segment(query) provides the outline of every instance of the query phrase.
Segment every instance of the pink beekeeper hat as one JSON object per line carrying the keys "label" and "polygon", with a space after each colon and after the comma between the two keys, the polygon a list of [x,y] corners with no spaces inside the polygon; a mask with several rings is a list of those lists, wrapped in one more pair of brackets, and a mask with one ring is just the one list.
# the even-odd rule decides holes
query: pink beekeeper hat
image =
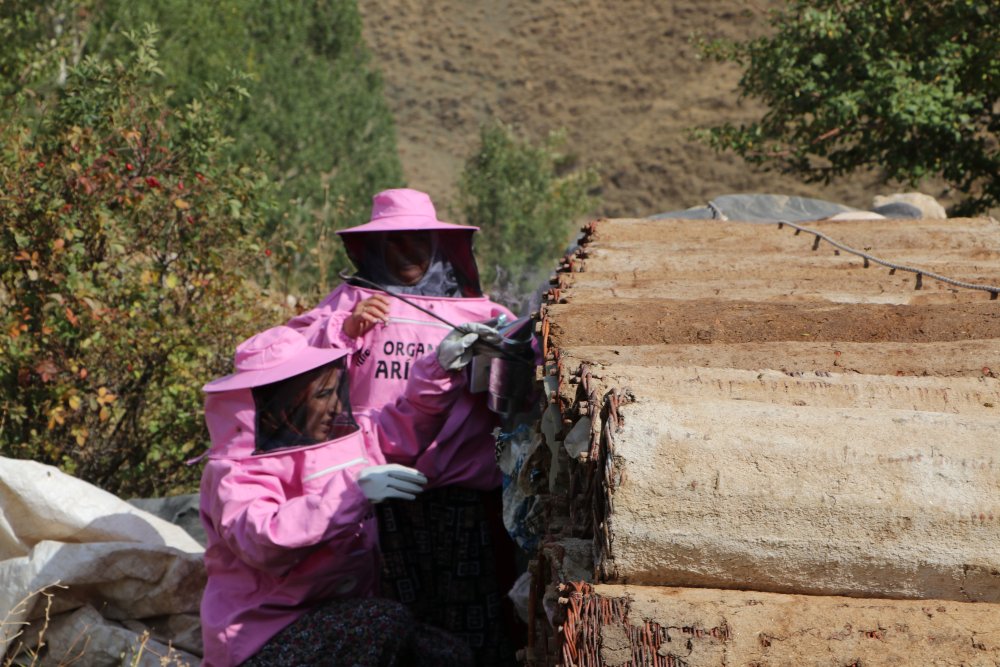
{"label": "pink beekeeper hat", "polygon": [[236,373],[211,381],[203,387],[203,391],[210,393],[249,388],[265,385],[295,376],[346,356],[348,352],[343,349],[314,347],[309,345],[305,337],[297,331],[287,326],[276,326],[253,336],[238,345],[236,349],[234,364]]}
{"label": "pink beekeeper hat", "polygon": [[371,218],[368,223],[336,231],[338,235],[371,232],[384,232],[422,230],[441,230],[474,232],[480,228],[473,226],[459,225],[438,220],[435,208],[429,196],[424,192],[404,188],[386,190],[374,195]]}

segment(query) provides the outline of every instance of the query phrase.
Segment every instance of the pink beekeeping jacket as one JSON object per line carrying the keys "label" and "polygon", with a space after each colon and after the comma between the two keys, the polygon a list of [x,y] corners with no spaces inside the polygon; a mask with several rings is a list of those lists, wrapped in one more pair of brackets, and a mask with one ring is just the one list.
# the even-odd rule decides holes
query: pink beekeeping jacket
{"label": "pink beekeeping jacket", "polygon": [[[289,321],[287,325],[301,331],[313,345],[349,349],[350,393],[355,417],[370,443],[372,439],[372,424],[381,409],[402,394],[415,360],[421,355],[433,350],[452,328],[395,297],[389,296],[390,314],[388,326],[379,324],[355,340],[343,334],[342,326],[356,304],[380,292],[343,283],[315,308]],[[385,449],[385,459],[417,468],[429,478],[428,488],[456,485],[477,490],[494,489],[500,485],[502,477],[496,465],[494,428],[499,425],[499,418],[486,407],[486,393],[472,394],[464,392],[452,407],[438,437],[423,451]],[[403,295],[408,299],[456,325],[474,321],[482,322],[503,314],[513,321],[513,313],[485,297],[455,298]]]}
{"label": "pink beekeeping jacket", "polygon": [[371,434],[367,439],[359,432],[323,443],[254,455],[255,405],[250,388],[206,395],[205,411],[212,442],[201,483],[201,519],[208,535],[204,560],[209,578],[200,608],[204,646],[204,666],[236,666],[256,653],[274,635],[321,602],[334,598],[372,597],[377,589],[379,562],[376,525],[372,506],[355,482],[361,468],[384,463],[382,449],[411,458],[433,440],[447,418],[450,404],[464,393],[464,374],[444,372],[431,354],[411,366],[411,386],[405,396],[385,407],[370,424]]}

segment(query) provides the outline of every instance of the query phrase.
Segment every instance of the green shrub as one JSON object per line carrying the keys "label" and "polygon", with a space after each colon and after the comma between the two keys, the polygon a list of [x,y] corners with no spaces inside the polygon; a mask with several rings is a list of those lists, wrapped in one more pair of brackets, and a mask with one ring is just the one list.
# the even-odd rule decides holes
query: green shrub
{"label": "green shrub", "polygon": [[223,160],[230,143],[220,129],[223,116],[244,96],[237,86],[210,89],[208,99],[172,109],[155,90],[159,69],[154,39],[150,33],[131,38],[132,52],[113,64],[89,58],[67,72],[65,85],[43,102],[29,90],[10,98],[2,109],[0,131],[0,251],[6,259],[0,268],[0,453],[50,463],[119,495],[162,495],[192,489],[200,471],[181,462],[206,446],[200,385],[229,370],[235,342],[285,314],[265,311],[265,301],[244,275],[258,263],[262,251],[248,240],[267,209],[268,184],[260,174]]}
{"label": "green shrub", "polygon": [[94,0],[3,0],[0,4],[0,98],[5,100],[29,86],[36,92],[50,89],[64,80],[66,67],[78,58],[78,46],[86,29],[87,21],[83,19],[89,13]]}
{"label": "green shrub", "polygon": [[599,183],[596,171],[590,168],[575,170],[573,158],[559,151],[566,138],[560,133],[552,133],[539,146],[517,138],[512,128],[500,123],[492,123],[482,126],[478,151],[467,160],[459,185],[458,204],[461,216],[467,224],[480,226],[478,257],[484,285],[491,294],[516,310],[550,273],[572,240],[573,224],[580,216],[596,208],[597,200],[588,194]]}

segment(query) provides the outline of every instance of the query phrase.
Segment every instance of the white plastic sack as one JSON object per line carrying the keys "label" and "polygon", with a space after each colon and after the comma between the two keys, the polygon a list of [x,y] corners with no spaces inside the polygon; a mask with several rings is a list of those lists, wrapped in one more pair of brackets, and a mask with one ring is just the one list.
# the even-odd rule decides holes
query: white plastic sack
{"label": "white plastic sack", "polygon": [[[0,457],[0,657],[14,646],[32,646],[40,627],[71,628],[90,612],[72,613],[90,606],[105,621],[86,638],[95,659],[104,654],[120,656],[122,642],[132,635],[138,647],[142,635],[126,628],[130,623],[153,619],[149,627],[170,628],[170,617],[196,615],[205,581],[201,545],[185,531],[106,492],[51,467],[33,462]],[[59,643],[79,636],[67,630],[46,634],[46,652],[52,656],[70,654],[76,647]],[[145,643],[152,648],[174,641],[171,636],[155,636]]]}

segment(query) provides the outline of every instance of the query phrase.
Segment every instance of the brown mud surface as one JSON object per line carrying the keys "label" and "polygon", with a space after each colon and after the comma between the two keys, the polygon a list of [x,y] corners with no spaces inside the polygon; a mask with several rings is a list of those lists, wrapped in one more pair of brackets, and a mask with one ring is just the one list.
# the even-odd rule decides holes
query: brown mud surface
{"label": "brown mud surface", "polygon": [[795,303],[723,302],[631,299],[605,303],[553,304],[549,306],[551,343],[559,348],[577,345],[698,344],[789,341],[904,342],[937,342],[1000,338],[1000,308],[994,300],[979,303],[912,305]]}
{"label": "brown mud surface", "polygon": [[[861,342],[814,342],[782,341],[763,343],[725,343],[680,345],[576,346],[562,352],[560,361],[564,369],[576,369],[582,364],[601,367],[615,367],[622,365],[657,367],[679,366],[754,370],[771,369],[783,371],[791,376],[832,374],[940,377],[974,377],[990,384],[1000,371],[1000,341],[987,339],[939,343],[899,343],[883,342],[876,346]],[[990,407],[1000,409],[1000,403]]]}

